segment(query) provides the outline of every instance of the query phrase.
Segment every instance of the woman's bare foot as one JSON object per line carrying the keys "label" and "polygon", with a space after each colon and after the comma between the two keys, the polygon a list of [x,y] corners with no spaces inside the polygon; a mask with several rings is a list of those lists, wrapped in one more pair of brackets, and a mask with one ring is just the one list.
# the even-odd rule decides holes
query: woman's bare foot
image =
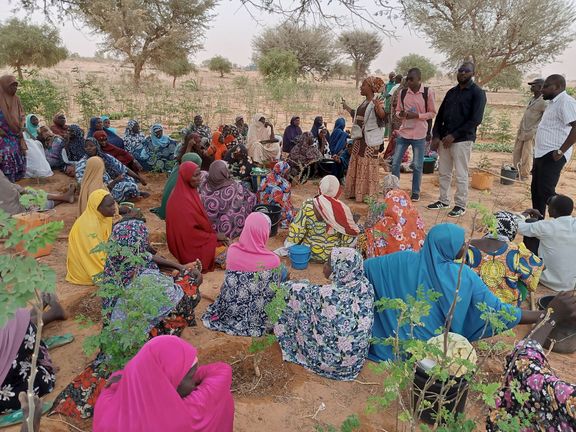
{"label": "woman's bare foot", "polygon": [[[30,432],[39,432],[40,428],[40,424],[42,413],[42,403],[39,397],[35,395],[34,398],[34,410],[33,431]],[[28,426],[26,420],[28,416],[29,412],[29,407],[28,400],[27,396],[25,392],[20,392],[18,396],[24,416],[24,420],[21,427],[21,432],[29,432]]]}
{"label": "woman's bare foot", "polygon": [[144,199],[149,197],[150,195],[150,193],[143,191],[141,191],[140,194],[140,198]]}
{"label": "woman's bare foot", "polygon": [[66,193],[63,194],[63,195],[67,200],[70,203],[74,203],[75,200],[76,186],[75,184],[70,184]]}
{"label": "woman's bare foot", "polygon": [[43,302],[50,307],[48,311],[44,312],[42,318],[44,323],[47,324],[53,321],[60,320],[67,320],[67,315],[64,309],[57,298],[56,294],[52,293],[42,293]]}

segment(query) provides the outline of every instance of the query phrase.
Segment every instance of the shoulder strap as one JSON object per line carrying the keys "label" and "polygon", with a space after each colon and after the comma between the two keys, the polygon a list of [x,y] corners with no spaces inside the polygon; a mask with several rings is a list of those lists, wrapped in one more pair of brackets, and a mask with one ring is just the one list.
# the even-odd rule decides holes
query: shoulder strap
{"label": "shoulder strap", "polygon": [[402,108],[404,109],[404,100],[406,96],[407,92],[407,88],[403,88],[401,91],[400,99],[401,99]]}

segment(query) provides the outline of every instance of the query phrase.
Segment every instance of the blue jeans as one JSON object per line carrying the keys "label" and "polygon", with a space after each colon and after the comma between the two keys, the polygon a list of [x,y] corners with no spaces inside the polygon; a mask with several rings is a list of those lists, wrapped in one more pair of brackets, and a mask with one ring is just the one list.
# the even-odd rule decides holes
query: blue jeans
{"label": "blue jeans", "polygon": [[398,136],[396,140],[396,145],[392,163],[392,174],[400,178],[400,167],[404,154],[410,145],[412,146],[413,154],[413,161],[412,194],[420,194],[420,189],[422,176],[423,163],[426,139],[408,139]]}

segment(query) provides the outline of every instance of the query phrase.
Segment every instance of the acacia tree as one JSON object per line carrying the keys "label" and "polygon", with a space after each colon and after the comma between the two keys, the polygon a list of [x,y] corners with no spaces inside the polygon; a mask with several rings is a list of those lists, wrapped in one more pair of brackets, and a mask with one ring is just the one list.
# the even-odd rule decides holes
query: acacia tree
{"label": "acacia tree", "polygon": [[360,79],[366,74],[371,62],[376,58],[382,49],[382,43],[380,38],[377,33],[361,30],[355,30],[342,33],[338,38],[339,48],[351,60],[354,68],[355,80],[356,89],[358,87]]}
{"label": "acacia tree", "polygon": [[427,81],[436,75],[437,71],[436,67],[430,60],[423,56],[417,54],[411,53],[401,58],[398,62],[395,70],[399,73],[406,75],[409,69],[414,68],[419,68],[421,72],[421,77],[423,82]]}
{"label": "acacia tree", "polygon": [[46,67],[50,67],[65,59],[68,55],[68,51],[63,46],[58,30],[52,26],[46,25],[40,26],[29,24],[25,21],[16,18],[12,18],[4,24],[0,26],[0,65],[3,66],[7,65],[13,67],[17,72],[19,80],[23,79],[22,69],[27,66]]}
{"label": "acacia tree", "polygon": [[406,19],[428,38],[435,49],[446,55],[446,66],[453,67],[464,60],[472,60],[476,65],[476,81],[485,85],[507,69],[514,67],[521,71],[531,66],[548,63],[564,51],[575,38],[575,34],[571,27],[576,15],[573,5],[567,0],[550,0],[545,3],[545,11],[541,0],[460,0],[456,3],[452,0],[413,0],[405,11]]}
{"label": "acacia tree", "polygon": [[304,25],[300,25],[287,22],[276,27],[264,30],[261,34],[255,37],[252,43],[254,50],[254,59],[257,64],[259,58],[274,49],[293,52],[296,57],[299,65],[299,74],[303,75],[310,74],[314,76],[318,75],[324,77],[328,75],[336,53],[333,41],[328,30],[323,27],[311,27]]}
{"label": "acacia tree", "polygon": [[223,78],[225,73],[230,73],[232,68],[232,63],[227,59],[222,56],[215,56],[209,59],[207,63],[209,70],[220,73],[220,77]]}
{"label": "acacia tree", "polygon": [[101,47],[118,55],[134,66],[133,76],[135,83],[139,83],[144,65],[155,59],[164,58],[164,53],[172,50],[176,47],[187,55],[200,49],[205,30],[211,17],[210,12],[215,5],[215,0],[72,0],[74,13],[84,21],[88,26],[105,37]]}
{"label": "acacia tree", "polygon": [[275,48],[260,57],[257,65],[260,72],[266,79],[270,81],[287,79],[290,80],[294,80],[298,77],[299,65],[298,60],[293,52]]}
{"label": "acacia tree", "polygon": [[173,57],[168,57],[161,59],[155,59],[154,62],[155,65],[160,71],[173,78],[172,84],[172,88],[175,88],[176,80],[177,78],[188,74],[196,70],[195,66],[189,62],[188,58],[184,55],[180,55]]}

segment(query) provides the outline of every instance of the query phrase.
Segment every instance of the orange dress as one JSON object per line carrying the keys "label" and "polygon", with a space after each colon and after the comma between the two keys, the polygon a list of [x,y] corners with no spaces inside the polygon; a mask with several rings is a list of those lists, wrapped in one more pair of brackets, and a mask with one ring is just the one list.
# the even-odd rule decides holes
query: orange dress
{"label": "orange dress", "polygon": [[424,243],[425,236],[424,223],[417,210],[413,205],[407,193],[401,190],[397,189],[387,193],[384,201],[386,205],[384,213],[378,220],[372,228],[366,228],[366,254],[367,258],[375,257],[406,250],[419,251]]}
{"label": "orange dress", "polygon": [[229,146],[235,139],[234,135],[229,135],[223,140],[225,141],[221,143],[219,139],[223,131],[218,130],[212,135],[211,145],[206,153],[210,156],[214,156],[214,160],[223,160],[224,156],[227,151]]}

